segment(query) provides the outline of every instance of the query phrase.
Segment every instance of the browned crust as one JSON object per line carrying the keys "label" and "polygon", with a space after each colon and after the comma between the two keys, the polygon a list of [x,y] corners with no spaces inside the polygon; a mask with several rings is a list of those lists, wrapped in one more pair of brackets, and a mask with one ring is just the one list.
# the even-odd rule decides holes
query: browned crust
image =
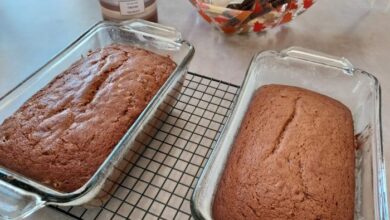
{"label": "browned crust", "polygon": [[311,91],[295,87],[276,85],[269,85],[260,88],[255,94],[241,126],[216,194],[213,207],[213,215],[215,219],[323,219],[353,219],[354,211],[354,198],[355,180],[354,176],[355,162],[355,152],[352,116],[348,108],[336,100]]}
{"label": "browned crust", "polygon": [[106,158],[113,148],[136,119],[176,67],[175,63],[168,58],[140,49],[123,45],[111,45],[106,48],[95,50],[75,63],[69,68],[58,76],[48,85],[38,92],[0,126],[0,165],[22,174],[61,191],[70,192],[79,188],[87,182]]}

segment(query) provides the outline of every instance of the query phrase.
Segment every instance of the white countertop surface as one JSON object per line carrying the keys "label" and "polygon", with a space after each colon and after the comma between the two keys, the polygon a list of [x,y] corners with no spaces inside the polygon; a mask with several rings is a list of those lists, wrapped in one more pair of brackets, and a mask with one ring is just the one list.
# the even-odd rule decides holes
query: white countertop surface
{"label": "white countertop surface", "polygon": [[[252,56],[256,53],[263,50],[279,50],[292,46],[300,46],[347,58],[352,64],[373,74],[378,78],[382,86],[382,112],[385,159],[390,160],[390,36],[390,0],[359,0],[355,1],[345,0],[319,0],[311,9],[291,23],[266,33],[243,35],[227,36],[221,33],[201,19],[187,0],[158,0],[160,23],[174,27],[183,33],[184,38],[194,44],[196,52],[189,70],[197,73],[237,84],[241,83],[248,65]],[[100,7],[97,0],[62,0],[18,1],[6,0],[1,2],[0,9],[0,96],[2,96],[72,42],[82,33],[95,23],[101,19]],[[67,217],[50,209],[44,208],[30,217],[30,219],[66,219]]]}

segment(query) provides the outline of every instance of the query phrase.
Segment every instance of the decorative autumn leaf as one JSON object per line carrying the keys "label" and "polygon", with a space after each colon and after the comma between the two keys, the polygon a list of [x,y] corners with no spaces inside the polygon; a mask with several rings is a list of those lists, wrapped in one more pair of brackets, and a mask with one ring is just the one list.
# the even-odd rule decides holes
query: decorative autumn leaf
{"label": "decorative autumn leaf", "polygon": [[263,23],[257,22],[256,22],[253,27],[253,31],[256,32],[260,32],[265,29],[265,27]]}

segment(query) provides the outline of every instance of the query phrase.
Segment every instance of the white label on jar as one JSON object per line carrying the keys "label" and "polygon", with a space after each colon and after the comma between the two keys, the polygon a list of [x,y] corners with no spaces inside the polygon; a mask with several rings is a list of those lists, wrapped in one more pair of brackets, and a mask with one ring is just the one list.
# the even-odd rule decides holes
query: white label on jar
{"label": "white label on jar", "polygon": [[121,15],[132,15],[144,12],[145,8],[144,0],[129,0],[127,1],[123,1],[119,2],[120,9]]}

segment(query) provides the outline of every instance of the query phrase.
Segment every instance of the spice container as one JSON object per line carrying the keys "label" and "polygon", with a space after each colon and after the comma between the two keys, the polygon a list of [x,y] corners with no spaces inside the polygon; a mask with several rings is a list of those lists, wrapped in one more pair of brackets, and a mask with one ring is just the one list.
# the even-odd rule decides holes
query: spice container
{"label": "spice container", "polygon": [[355,182],[355,219],[369,219],[382,220],[389,219],[387,196],[386,174],[381,132],[381,108],[380,85],[374,76],[362,70],[355,68],[348,60],[331,56],[317,52],[299,48],[290,48],[280,52],[266,51],[255,56],[248,71],[233,111],[215,147],[194,191],[191,203],[192,213],[195,219],[212,219],[212,210],[215,194],[217,189],[236,136],[255,91],[263,85],[274,84],[280,84],[301,87],[320,93],[340,101],[352,111],[355,135],[357,139],[358,149],[356,153]]}
{"label": "spice container", "polygon": [[158,22],[157,4],[157,0],[99,0],[103,16],[104,19],[114,21],[121,21],[133,19],[142,19],[154,22]]}

